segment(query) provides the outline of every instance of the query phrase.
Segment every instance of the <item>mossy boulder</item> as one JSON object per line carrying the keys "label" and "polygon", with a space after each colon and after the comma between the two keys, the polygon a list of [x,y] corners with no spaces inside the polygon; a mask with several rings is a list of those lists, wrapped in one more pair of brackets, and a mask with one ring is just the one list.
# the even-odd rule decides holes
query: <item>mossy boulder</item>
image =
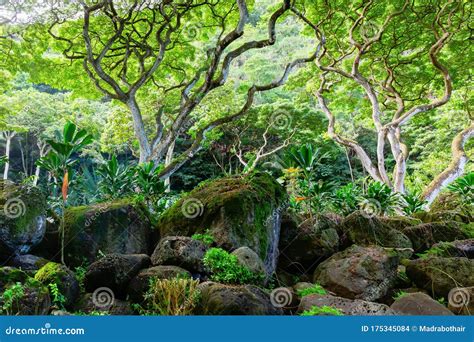
{"label": "mossy boulder", "polygon": [[64,265],[58,263],[52,262],[48,262],[48,263],[38,270],[38,271],[35,275],[35,279],[40,282],[47,286],[50,286],[50,284],[55,284],[61,294],[65,297],[65,301],[64,306],[67,308],[71,308],[77,299],[80,291],[79,284],[74,273],[70,269]]}
{"label": "mossy boulder", "polygon": [[271,274],[275,270],[278,251],[278,239],[280,231],[281,210],[285,204],[287,196],[285,189],[266,173],[257,173],[245,177],[235,176],[210,181],[202,184],[182,198],[164,213],[157,222],[161,237],[172,236],[190,236],[196,233],[205,233],[208,229],[217,244],[228,251],[244,246],[250,247],[257,252],[264,262],[267,273]]}
{"label": "mossy boulder", "polygon": [[385,296],[388,291],[396,282],[399,257],[394,253],[377,246],[365,247],[354,245],[349,248],[341,252],[335,254],[317,267],[314,273],[313,282],[321,285],[326,289],[342,297],[353,299],[360,299],[370,301],[377,300]]}
{"label": "mossy boulder", "polygon": [[[0,314],[19,315],[45,315],[49,312],[51,304],[48,288],[40,282],[30,277],[23,271],[19,269],[11,267],[0,267]],[[2,310],[1,308],[5,306],[4,292],[11,291],[13,286],[20,287],[21,295],[20,297],[13,301]]]}
{"label": "mossy boulder", "polygon": [[131,254],[127,255],[123,254],[110,254],[92,263],[87,269],[84,281],[86,291],[91,293],[99,288],[104,287],[109,288],[113,293],[115,297],[125,299],[126,295],[126,290],[131,280],[143,269],[149,267],[151,263],[149,255],[139,254]]}
{"label": "mossy boulder", "polygon": [[122,254],[149,254],[153,248],[151,238],[152,231],[151,224],[146,215],[146,208],[139,204],[132,204],[128,198],[116,201],[97,204],[93,205],[67,208],[65,212],[66,247],[65,254],[66,263],[70,265],[79,266],[85,261],[91,263],[95,261],[100,251],[105,254],[117,253]]}
{"label": "mossy boulder", "polygon": [[299,224],[295,219],[287,217],[282,224],[280,238],[279,249],[280,253],[278,266],[291,272],[304,273],[312,272],[317,265],[319,263],[326,259],[338,251],[339,245],[339,236],[337,230],[337,223],[330,217],[323,215],[319,215],[311,219],[308,219]]}
{"label": "mossy boulder", "polygon": [[74,310],[77,313],[88,315],[112,315],[127,316],[135,314],[134,310],[130,302],[123,300],[115,298],[108,303],[101,303],[99,298],[95,298],[94,295],[95,294],[87,293],[82,295],[75,306]]}
{"label": "mossy boulder", "polygon": [[7,181],[0,181],[0,214],[0,258],[6,258],[13,254],[25,254],[29,252],[33,246],[40,242],[45,232],[46,224],[46,219],[45,214],[47,205],[45,196],[38,188],[24,185],[16,185]]}
{"label": "mossy boulder", "polygon": [[12,258],[8,262],[10,266],[16,267],[26,271],[38,271],[38,270],[49,262],[47,259],[33,255],[29,254],[24,254],[26,255],[17,255]]}
{"label": "mossy boulder", "polygon": [[298,313],[308,310],[315,306],[320,307],[327,306],[339,310],[343,315],[352,316],[352,315],[359,316],[365,316],[396,315],[396,313],[386,305],[357,299],[354,300],[335,296],[327,294],[323,295],[317,294],[312,294],[303,297],[298,308]]}
{"label": "mossy boulder", "polygon": [[422,252],[432,247],[436,242],[450,242],[456,240],[460,240],[469,238],[468,234],[463,227],[464,224],[454,221],[447,221],[441,222],[426,223],[404,229],[403,232],[411,241],[415,252]]}
{"label": "mossy boulder", "polygon": [[370,217],[360,212],[354,212],[345,218],[341,224],[342,229],[341,236],[345,246],[356,244],[362,246],[368,246],[375,245],[383,247],[398,249],[403,256],[407,257],[411,256],[412,250],[412,244],[410,240],[401,230],[404,227],[408,227],[414,222],[419,222],[408,219],[392,218],[393,219],[374,217]]}
{"label": "mossy boulder", "polygon": [[406,268],[406,274],[419,288],[423,288],[435,297],[440,297],[447,298],[451,289],[458,287],[467,287],[474,286],[474,260],[472,259],[453,257],[454,258],[432,257],[413,260],[408,260],[404,261]]}
{"label": "mossy boulder", "polygon": [[399,315],[403,315],[442,316],[451,316],[454,314],[443,305],[426,294],[424,293],[418,292],[416,293],[407,293],[399,298],[397,298],[391,306],[391,309],[395,311]]}
{"label": "mossy boulder", "polygon": [[474,239],[468,239],[464,240],[458,240],[450,242],[442,242],[434,244],[430,250],[426,251],[426,255],[434,255],[442,257],[465,257],[470,259],[474,259]]}
{"label": "mossy boulder", "polygon": [[237,285],[227,285],[211,282],[204,282],[197,287],[200,292],[200,300],[196,310],[196,314],[205,315],[280,315],[283,313],[282,309],[274,306],[270,299],[270,295],[257,286],[249,285],[235,286]]}

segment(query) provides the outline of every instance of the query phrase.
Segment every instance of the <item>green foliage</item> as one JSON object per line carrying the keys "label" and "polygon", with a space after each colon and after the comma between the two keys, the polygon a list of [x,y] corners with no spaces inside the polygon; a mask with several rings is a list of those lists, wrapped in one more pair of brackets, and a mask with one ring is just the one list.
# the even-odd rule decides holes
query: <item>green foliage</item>
{"label": "green foliage", "polygon": [[201,241],[207,245],[211,245],[215,242],[214,238],[210,233],[208,228],[203,234],[198,234],[200,233],[194,234],[190,237],[195,240]]}
{"label": "green foliage", "polygon": [[343,314],[341,310],[337,308],[329,306],[320,306],[322,307],[316,306],[312,306],[310,310],[306,310],[301,313],[300,316],[343,316]]}
{"label": "green foliage", "polygon": [[453,183],[448,186],[448,189],[460,195],[465,205],[474,205],[474,172],[471,172],[463,177],[459,178]]}
{"label": "green foliage", "polygon": [[402,298],[408,294],[407,292],[400,290],[399,291],[398,290],[392,298],[395,300],[399,300],[398,299]]}
{"label": "green foliage", "polygon": [[231,284],[260,284],[265,276],[262,274],[256,274],[252,272],[246,267],[240,264],[239,263],[237,257],[220,248],[211,248],[206,253],[203,260],[206,267],[208,267],[211,272],[211,278],[213,281]]}
{"label": "green foliage", "polygon": [[359,200],[363,190],[354,183],[349,183],[337,189],[335,193],[334,200],[334,206],[336,210],[340,213],[344,215],[348,215],[353,212],[359,210]]}
{"label": "green foliage", "polygon": [[158,279],[154,278],[150,279],[150,286],[144,297],[144,302],[143,306],[136,305],[135,307],[142,315],[190,315],[198,302],[200,297],[197,287],[200,281],[187,278],[178,278],[166,279]]}
{"label": "green foliage", "polygon": [[425,205],[426,205],[426,201],[422,200],[419,196],[419,195],[411,193],[407,193],[403,195],[402,194],[403,212],[407,215],[412,215],[412,214],[424,211]]}
{"label": "green foliage", "polygon": [[113,155],[111,159],[97,168],[97,172],[100,177],[99,186],[99,190],[102,196],[106,198],[119,198],[124,196],[132,191],[133,174],[131,168],[119,163],[115,155]]}
{"label": "green foliage", "polygon": [[318,284],[314,284],[313,286],[307,288],[301,289],[297,291],[298,296],[303,297],[308,295],[315,294],[323,295],[327,294],[327,292],[322,286]]}
{"label": "green foliage", "polygon": [[8,315],[13,315],[14,305],[18,305],[19,301],[25,296],[24,287],[20,282],[16,282],[5,289],[0,299],[3,304],[0,309],[0,313]]}
{"label": "green foliage", "polygon": [[370,182],[367,186],[366,190],[361,196],[361,206],[374,204],[377,207],[375,211],[380,215],[388,215],[392,214],[401,209],[401,204],[400,195],[393,192],[386,184],[379,182]]}
{"label": "green foliage", "polygon": [[60,309],[64,309],[64,305],[66,301],[65,297],[60,291],[57,284],[55,283],[49,283],[48,286],[51,298],[52,298],[52,302],[56,307]]}
{"label": "green foliage", "polygon": [[135,170],[135,174],[134,183],[147,200],[156,201],[163,193],[165,189],[164,184],[159,175],[160,171],[160,167],[152,161],[144,163],[138,165]]}

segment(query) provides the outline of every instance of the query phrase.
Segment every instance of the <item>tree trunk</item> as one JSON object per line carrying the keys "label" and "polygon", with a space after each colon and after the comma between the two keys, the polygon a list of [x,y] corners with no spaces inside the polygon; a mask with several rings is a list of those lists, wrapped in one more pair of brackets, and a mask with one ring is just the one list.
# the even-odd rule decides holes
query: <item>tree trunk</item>
{"label": "tree trunk", "polygon": [[[37,142],[37,146],[39,150],[40,159],[46,155],[49,150],[47,144],[42,142],[39,139]],[[33,182],[34,187],[35,186],[38,184],[40,173],[40,166],[36,165],[35,174]]]}
{"label": "tree trunk", "polygon": [[132,115],[133,122],[134,126],[134,131],[139,143],[140,149],[140,153],[139,162],[142,163],[147,161],[150,156],[151,152],[150,146],[146,132],[144,126],[144,124],[138,103],[133,95],[130,95],[129,99],[125,103],[128,107]]}
{"label": "tree trunk", "polygon": [[14,132],[5,132],[4,135],[5,141],[6,139],[5,152],[5,156],[7,159],[5,163],[4,170],[3,179],[6,180],[8,179],[8,176],[10,164],[9,159],[10,155],[11,143],[12,138],[14,137],[16,133]]}
{"label": "tree trunk", "polygon": [[469,160],[464,150],[464,145],[468,139],[474,136],[474,122],[471,126],[465,129],[456,136],[453,141],[451,146],[453,159],[449,166],[432,181],[425,190],[422,196],[427,202],[429,206],[435,199],[443,188],[455,180],[463,174],[465,166]]}
{"label": "tree trunk", "polygon": [[[170,165],[173,159],[173,155],[176,141],[174,141],[169,147],[166,154],[165,163],[165,167]],[[164,179],[165,191],[165,192],[169,193],[171,190],[171,184],[170,180],[171,174]]]}

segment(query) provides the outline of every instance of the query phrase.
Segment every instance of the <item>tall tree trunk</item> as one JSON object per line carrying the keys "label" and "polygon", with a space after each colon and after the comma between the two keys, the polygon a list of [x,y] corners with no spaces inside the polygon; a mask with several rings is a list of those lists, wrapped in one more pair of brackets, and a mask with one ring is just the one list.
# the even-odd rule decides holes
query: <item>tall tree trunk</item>
{"label": "tall tree trunk", "polygon": [[[39,154],[40,158],[44,157],[47,153],[49,150],[48,145],[45,143],[39,140],[37,142],[37,146],[39,150]],[[35,187],[38,183],[41,169],[39,165],[36,165],[35,174],[33,182],[33,184]]]}
{"label": "tall tree trunk", "polygon": [[6,180],[8,179],[8,176],[10,164],[9,160],[10,154],[11,144],[12,138],[17,134],[14,132],[4,132],[3,134],[5,141],[6,139],[5,152],[5,156],[7,159],[5,163],[4,170],[3,179]]}
{"label": "tall tree trunk", "polygon": [[[166,154],[165,163],[165,167],[170,165],[173,159],[173,155],[176,141],[174,141],[169,147]],[[165,192],[169,193],[171,190],[171,184],[170,180],[171,174],[164,179],[165,191]]]}
{"label": "tall tree trunk", "polygon": [[147,135],[144,126],[145,128],[144,124],[139,106],[134,96],[130,95],[128,100],[125,103],[128,107],[132,115],[133,122],[134,126],[134,131],[139,143],[140,150],[140,154],[139,161],[141,163],[146,162],[149,158],[151,154],[151,150]]}
{"label": "tall tree trunk", "polygon": [[427,202],[429,206],[435,199],[443,188],[455,180],[463,174],[465,166],[468,161],[468,157],[464,150],[464,146],[468,139],[474,136],[474,122],[469,127],[460,132],[454,139],[451,146],[453,158],[449,166],[430,183],[425,190],[422,196]]}

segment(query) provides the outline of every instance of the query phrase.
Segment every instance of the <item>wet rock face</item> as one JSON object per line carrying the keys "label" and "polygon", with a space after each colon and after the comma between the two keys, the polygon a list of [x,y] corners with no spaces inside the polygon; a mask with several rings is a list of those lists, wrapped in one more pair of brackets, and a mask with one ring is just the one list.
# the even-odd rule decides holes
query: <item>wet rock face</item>
{"label": "wet rock face", "polygon": [[202,242],[188,237],[178,236],[169,236],[162,239],[156,247],[151,257],[152,265],[173,265],[182,267],[192,272],[202,273],[206,271],[202,260],[208,248],[209,247]]}
{"label": "wet rock face", "polygon": [[274,306],[271,302],[269,295],[258,287],[251,285],[235,286],[227,285],[211,282],[204,282],[197,287],[201,294],[201,298],[198,306],[196,310],[196,314],[209,315],[280,315],[283,313],[282,309]]}
{"label": "wet rock face", "polygon": [[313,270],[316,265],[338,251],[339,247],[339,239],[336,222],[330,218],[322,215],[305,221],[298,225],[294,219],[287,217],[282,224],[280,243],[279,267],[300,273],[305,273]]}
{"label": "wet rock face", "polygon": [[133,254],[129,255],[121,254],[110,254],[98,260],[90,265],[87,270],[85,277],[85,285],[86,291],[92,293],[97,289],[101,287],[106,287],[113,291],[115,297],[120,298],[125,298],[126,294],[126,290],[129,283],[142,269],[149,267],[150,263],[150,259],[149,256],[142,254]]}
{"label": "wet rock face", "polygon": [[423,288],[430,294],[440,297],[448,298],[449,294],[451,290],[460,286],[467,287],[474,286],[474,260],[460,257],[452,257],[448,258],[440,257],[428,257],[428,258],[406,261],[406,274],[419,288]]}
{"label": "wet rock face", "polygon": [[400,298],[396,299],[394,303],[391,306],[391,310],[392,309],[400,315],[453,315],[453,313],[444,306],[426,294],[418,292],[416,293],[409,293],[405,294]]}
{"label": "wet rock face", "polygon": [[235,176],[216,180],[199,186],[177,202],[162,215],[157,224],[159,230],[162,237],[171,236],[191,236],[196,233],[203,233],[209,230],[217,245],[227,250],[234,250],[245,245],[255,251],[264,262],[267,274],[274,272],[278,255],[278,241],[280,232],[281,212],[287,197],[285,190],[269,174],[255,174],[244,178]]}
{"label": "wet rock face", "polygon": [[379,247],[362,247],[354,245],[342,252],[337,253],[319,265],[314,272],[313,282],[320,284],[328,290],[342,297],[353,299],[361,299],[369,301],[377,300],[383,297],[394,284],[397,276],[398,258],[395,254],[390,253]]}
{"label": "wet rock face", "polygon": [[100,251],[105,254],[117,253],[122,254],[150,254],[152,249],[151,240],[152,229],[151,225],[143,211],[146,209],[131,204],[126,200],[102,203],[96,205],[67,208],[65,214],[66,241],[68,241],[65,252],[67,265],[80,266],[85,260],[90,263],[95,261]]}
{"label": "wet rock face", "polygon": [[306,310],[310,310],[314,306],[321,307],[326,306],[337,309],[344,315],[359,315],[366,316],[390,315],[396,315],[396,312],[386,305],[378,303],[355,299],[355,300],[339,297],[327,294],[328,295],[311,294],[313,295],[304,296],[301,300],[300,304],[298,308],[298,313],[301,313]]}
{"label": "wet rock face", "polygon": [[0,258],[6,258],[15,254],[25,254],[29,252],[33,246],[37,245],[43,237],[46,229],[46,219],[45,215],[46,207],[46,197],[37,187],[21,186],[5,181],[0,181]]}

